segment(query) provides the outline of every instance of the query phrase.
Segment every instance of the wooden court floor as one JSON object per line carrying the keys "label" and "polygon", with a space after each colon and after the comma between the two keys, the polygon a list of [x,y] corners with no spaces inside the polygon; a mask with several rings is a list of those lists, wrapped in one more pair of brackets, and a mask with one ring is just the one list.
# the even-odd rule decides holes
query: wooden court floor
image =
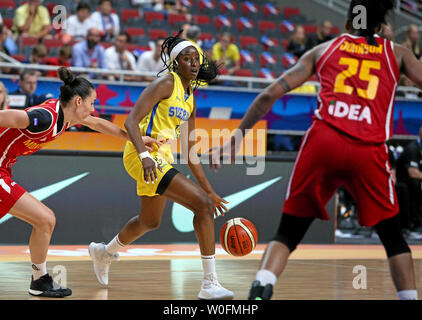
{"label": "wooden court floor", "polygon": [[[60,246],[52,247],[48,260],[48,269],[51,275],[65,281],[73,291],[73,295],[65,299],[102,300],[110,299],[115,300],[195,300],[199,291],[202,275],[201,263],[195,245],[181,246],[156,246],[130,246],[121,255],[121,260],[112,264],[109,277],[110,281],[109,286],[105,288],[96,281],[91,262],[83,246]],[[301,245],[292,256],[285,271],[275,286],[273,299],[280,300],[290,299],[323,300],[346,300],[397,299],[391,279],[388,266],[382,247],[378,246],[337,245],[323,246]],[[40,300],[27,294],[30,279],[31,269],[28,260],[27,247],[10,247],[0,246],[0,300]],[[261,245],[251,255],[241,258],[230,257],[217,249],[217,270],[220,282],[235,293],[235,299],[245,300],[259,264],[259,260],[265,247]],[[418,289],[422,288],[422,246],[412,246]],[[360,276],[358,283],[363,286],[362,279],[366,279],[366,288],[356,289],[353,284],[355,276]],[[366,278],[362,272],[363,268],[359,267],[359,273],[354,273],[355,266],[363,266],[366,271]]]}

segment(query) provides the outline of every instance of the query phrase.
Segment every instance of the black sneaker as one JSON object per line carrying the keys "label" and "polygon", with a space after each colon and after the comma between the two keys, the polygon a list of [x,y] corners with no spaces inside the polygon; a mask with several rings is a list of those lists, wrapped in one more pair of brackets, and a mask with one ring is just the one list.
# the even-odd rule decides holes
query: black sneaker
{"label": "black sneaker", "polygon": [[269,284],[268,283],[265,287],[260,285],[262,284],[257,280],[254,280],[256,281],[253,281],[252,286],[250,290],[248,300],[270,300],[272,296],[273,292],[273,285]]}
{"label": "black sneaker", "polygon": [[42,297],[58,298],[62,298],[71,295],[72,293],[71,289],[67,288],[63,288],[53,281],[52,277],[48,273],[34,281],[31,275],[31,282],[29,291],[28,291],[30,295]]}

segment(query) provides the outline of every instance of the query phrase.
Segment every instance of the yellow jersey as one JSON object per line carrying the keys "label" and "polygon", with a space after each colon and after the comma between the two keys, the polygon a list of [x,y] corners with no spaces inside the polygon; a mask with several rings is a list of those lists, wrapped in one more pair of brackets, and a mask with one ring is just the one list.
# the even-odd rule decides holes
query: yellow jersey
{"label": "yellow jersey", "polygon": [[[174,87],[171,96],[158,102],[144,119],[140,123],[139,125],[142,136],[149,136],[157,140],[178,139],[180,135],[180,126],[189,119],[194,109],[194,97],[191,85],[189,87],[187,92],[185,92],[181,79],[175,72],[169,72],[173,75],[174,83]],[[163,144],[157,151],[171,164],[174,160],[171,150],[170,144]]]}

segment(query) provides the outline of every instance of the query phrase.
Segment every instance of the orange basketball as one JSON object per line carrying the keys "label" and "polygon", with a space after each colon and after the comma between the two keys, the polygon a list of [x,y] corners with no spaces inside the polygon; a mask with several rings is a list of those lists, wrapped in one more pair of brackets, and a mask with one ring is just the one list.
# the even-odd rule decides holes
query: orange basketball
{"label": "orange basketball", "polygon": [[244,256],[250,253],[255,247],[257,243],[257,237],[258,239],[257,231],[253,223],[248,220],[244,218],[234,218],[225,222],[220,231],[220,243],[224,250],[228,253],[234,256]]}

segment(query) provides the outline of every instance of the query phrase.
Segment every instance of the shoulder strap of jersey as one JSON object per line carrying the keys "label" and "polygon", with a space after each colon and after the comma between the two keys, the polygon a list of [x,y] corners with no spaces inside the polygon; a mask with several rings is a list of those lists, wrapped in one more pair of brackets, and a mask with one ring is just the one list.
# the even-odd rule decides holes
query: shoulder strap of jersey
{"label": "shoulder strap of jersey", "polygon": [[322,69],[328,59],[334,52],[334,51],[338,49],[343,42],[344,42],[347,35],[346,36],[345,34],[338,37],[333,40],[331,40],[331,44],[327,44],[327,46],[324,51],[318,59],[316,65],[316,73],[319,77]]}

